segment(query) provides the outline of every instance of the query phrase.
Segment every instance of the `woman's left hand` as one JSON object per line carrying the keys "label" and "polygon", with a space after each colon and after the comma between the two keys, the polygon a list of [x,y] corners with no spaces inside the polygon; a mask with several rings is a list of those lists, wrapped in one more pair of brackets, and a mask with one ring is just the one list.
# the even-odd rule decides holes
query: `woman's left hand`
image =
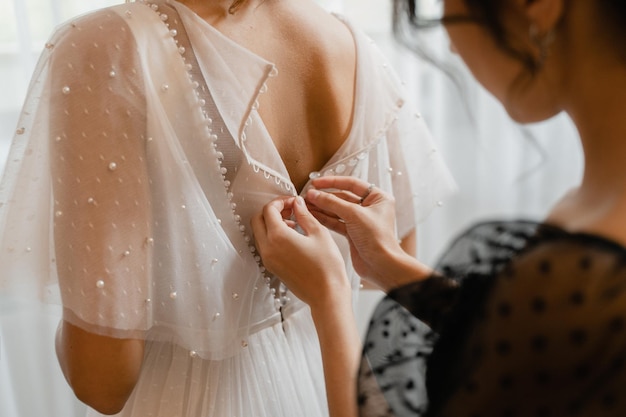
{"label": "woman's left hand", "polygon": [[[279,277],[295,295],[313,308],[327,306],[331,302],[350,299],[351,290],[342,256],[328,229],[319,223],[308,210],[304,201],[301,197],[275,199],[264,207],[263,211],[252,218],[251,223],[257,246],[263,261],[264,267]],[[296,225],[300,227],[304,235],[295,230]]]}

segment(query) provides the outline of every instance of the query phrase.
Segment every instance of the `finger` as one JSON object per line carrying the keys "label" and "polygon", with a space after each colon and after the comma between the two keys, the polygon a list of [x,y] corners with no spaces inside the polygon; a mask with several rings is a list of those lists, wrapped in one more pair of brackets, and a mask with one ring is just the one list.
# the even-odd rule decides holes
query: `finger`
{"label": "finger", "polygon": [[349,191],[340,190],[332,189],[319,189],[317,190],[322,191],[330,193],[339,198],[347,202],[354,204],[358,204],[361,200],[361,196],[355,194]]}
{"label": "finger", "polygon": [[262,213],[265,226],[267,231],[283,226],[285,218],[284,214],[293,212],[294,198],[290,197],[288,198],[278,198],[273,200],[264,206]]}
{"label": "finger", "polygon": [[[255,231],[255,238],[260,246],[267,246],[271,244],[272,235],[276,232],[280,232],[285,229],[291,229],[291,226],[286,224],[282,214],[285,210],[290,210],[290,203],[289,199],[279,198],[272,201],[264,206],[262,212],[253,218],[254,223],[250,223]],[[260,233],[257,238],[256,233]]]}
{"label": "finger", "polygon": [[321,211],[315,210],[310,210],[311,214],[324,226],[333,231],[345,236],[347,236],[347,232],[345,223],[340,219],[334,216],[327,215],[327,214]]}
{"label": "finger", "polygon": [[259,249],[264,246],[267,241],[267,231],[265,223],[262,212],[255,215],[251,218],[251,226],[255,240]]}
{"label": "finger", "polygon": [[355,215],[358,210],[362,208],[361,206],[344,200],[330,193],[313,189],[309,189],[306,194],[306,198],[309,203],[316,206],[326,213],[344,220],[350,218]]}
{"label": "finger", "polygon": [[319,229],[321,225],[312,215],[308,209],[304,200],[302,197],[299,196],[294,199],[295,203],[293,206],[294,214],[296,223],[300,226],[306,235],[309,235]]}
{"label": "finger", "polygon": [[368,193],[368,189],[370,188],[370,183],[367,182],[354,177],[346,176],[326,176],[317,178],[312,181],[313,186],[318,189],[335,188],[338,190],[348,191],[360,197]]}
{"label": "finger", "polygon": [[326,214],[326,216],[333,217],[337,218],[337,217],[334,213],[328,212],[319,207],[307,200],[305,200],[305,201],[307,205],[307,209],[313,214],[313,212]]}

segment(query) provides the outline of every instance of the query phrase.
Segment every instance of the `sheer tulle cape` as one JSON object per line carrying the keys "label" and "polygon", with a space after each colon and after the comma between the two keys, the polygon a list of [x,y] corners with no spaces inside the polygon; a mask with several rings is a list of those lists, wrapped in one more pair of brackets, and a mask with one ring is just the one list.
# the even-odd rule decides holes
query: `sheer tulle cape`
{"label": "sheer tulle cape", "polygon": [[[50,39],[37,66],[17,129],[0,189],[0,295],[5,300],[34,298],[63,306],[65,319],[92,332],[113,336],[172,342],[205,359],[223,359],[239,354],[253,332],[279,324],[282,318],[305,307],[289,293],[284,295],[282,308],[267,282],[271,280],[260,265],[249,229],[249,217],[276,195],[295,195],[291,180],[256,110],[256,98],[267,88],[265,81],[276,73],[275,66],[232,42],[179,3],[156,4],[138,3],[121,5],[80,17],[60,27]],[[318,175],[354,175],[374,183],[398,197],[398,237],[409,232],[454,186],[433,145],[423,122],[401,96],[399,84],[379,53],[361,33],[351,28],[357,45],[358,70],[353,129],[344,145]],[[202,50],[195,68],[186,57],[195,50]],[[336,237],[347,259],[349,251],[342,238]],[[355,290],[359,279],[348,266]],[[185,47],[182,30],[191,42]],[[203,98],[209,91],[213,101]]]}

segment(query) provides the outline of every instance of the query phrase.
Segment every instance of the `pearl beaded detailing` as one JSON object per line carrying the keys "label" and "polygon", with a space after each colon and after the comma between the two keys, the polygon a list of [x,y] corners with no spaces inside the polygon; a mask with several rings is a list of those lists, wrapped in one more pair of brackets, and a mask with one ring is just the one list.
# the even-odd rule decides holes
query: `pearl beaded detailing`
{"label": "pearl beaded detailing", "polygon": [[[205,124],[204,134],[206,138],[212,145],[212,151],[218,170],[223,182],[225,198],[229,205],[233,221],[247,243],[249,251],[257,264],[261,275],[269,288],[272,283],[272,277],[268,275],[262,264],[261,259],[248,231],[246,226],[242,223],[242,217],[237,212],[237,204],[232,201],[234,196],[231,190],[231,182],[227,179],[228,169],[223,165],[224,155],[218,148],[218,132],[213,130],[213,120],[209,115],[209,110],[206,106],[206,99],[202,97],[203,89],[200,81],[195,79],[192,62],[196,59],[188,49],[181,45],[178,37],[180,36],[179,29],[170,27],[170,17],[161,11],[158,4],[141,1],[156,13],[167,28],[169,37],[176,45],[177,50],[183,61],[186,69],[191,87],[194,91],[198,110]],[[278,311],[288,300],[284,286],[279,285],[279,294],[275,299],[275,306]],[[169,84],[163,83],[160,88],[162,93],[167,93],[170,88]],[[238,292],[232,292],[232,302],[237,302],[241,299]],[[210,261],[211,265],[216,265],[220,260],[215,258]],[[268,76],[276,76],[277,72],[274,67]],[[176,299],[176,292],[171,292],[170,298]],[[220,313],[215,313],[213,320],[220,318]],[[241,140],[245,141],[245,129],[241,135]],[[266,90],[266,86],[259,90],[259,94]],[[276,180],[277,185],[281,182]],[[186,205],[182,205],[183,210]]]}

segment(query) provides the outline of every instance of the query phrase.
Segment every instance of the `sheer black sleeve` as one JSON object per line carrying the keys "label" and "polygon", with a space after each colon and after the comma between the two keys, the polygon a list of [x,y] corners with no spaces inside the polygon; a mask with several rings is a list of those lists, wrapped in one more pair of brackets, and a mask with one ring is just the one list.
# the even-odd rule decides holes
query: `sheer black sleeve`
{"label": "sheer black sleeve", "polygon": [[[585,235],[573,235],[543,226],[538,228],[529,223],[481,225],[460,238],[442,260],[442,273],[448,272],[451,280],[459,284],[454,296],[450,296],[453,287],[440,287],[442,291],[432,292],[432,284],[418,283],[397,290],[384,300],[376,311],[366,340],[359,382],[362,415],[479,417],[546,416],[626,416],[626,401],[621,394],[626,378],[626,254],[624,248],[601,238]],[[436,333],[421,324],[411,312],[432,323]],[[433,299],[440,309],[428,308],[429,297]]]}

